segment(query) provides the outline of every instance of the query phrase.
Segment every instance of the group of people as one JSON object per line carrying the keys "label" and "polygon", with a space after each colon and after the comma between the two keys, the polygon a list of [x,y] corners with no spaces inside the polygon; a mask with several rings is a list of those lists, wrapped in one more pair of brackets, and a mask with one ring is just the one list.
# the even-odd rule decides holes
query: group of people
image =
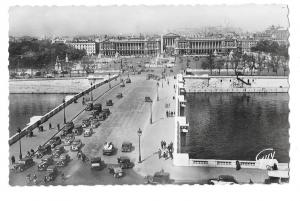
{"label": "group of people", "polygon": [[174,112],[172,111],[168,111],[167,109],[166,113],[166,117],[171,117],[175,116],[175,110]]}
{"label": "group of people", "polygon": [[163,157],[166,161],[169,158],[173,159],[173,151],[174,151],[173,147],[173,143],[171,141],[169,145],[168,146],[166,142],[162,140],[161,143],[161,145],[158,151],[158,153],[159,159]]}

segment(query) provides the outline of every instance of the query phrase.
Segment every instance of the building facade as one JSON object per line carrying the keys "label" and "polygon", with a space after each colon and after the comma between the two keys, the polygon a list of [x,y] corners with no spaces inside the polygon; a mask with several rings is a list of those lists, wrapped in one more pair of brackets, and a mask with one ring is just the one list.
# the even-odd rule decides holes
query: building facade
{"label": "building facade", "polygon": [[96,50],[96,44],[95,42],[85,41],[71,41],[73,42],[68,42],[67,44],[75,48],[75,49],[84,50],[86,51],[87,55],[95,55],[97,53]]}
{"label": "building facade", "polygon": [[241,52],[243,53],[247,52],[251,52],[251,48],[256,46],[259,41],[260,40],[250,39],[241,39],[239,40],[238,41],[238,47],[239,47]]}

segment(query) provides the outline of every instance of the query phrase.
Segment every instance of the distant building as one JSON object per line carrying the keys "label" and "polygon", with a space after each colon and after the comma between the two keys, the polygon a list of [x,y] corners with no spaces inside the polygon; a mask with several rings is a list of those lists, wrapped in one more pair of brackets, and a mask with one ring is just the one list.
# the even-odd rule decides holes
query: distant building
{"label": "distant building", "polygon": [[238,42],[238,49],[239,47],[242,53],[249,52],[251,51],[251,48],[256,46],[259,40],[247,38],[248,39],[239,39]]}
{"label": "distant building", "polygon": [[57,44],[65,44],[66,43],[66,39],[59,38],[55,38],[51,40],[51,43],[54,44],[54,43]]}
{"label": "distant building", "polygon": [[83,40],[77,40],[79,41],[75,41],[67,42],[67,44],[75,48],[75,49],[84,50],[86,51],[87,55],[95,55],[97,53],[96,50],[96,43],[91,41]]}

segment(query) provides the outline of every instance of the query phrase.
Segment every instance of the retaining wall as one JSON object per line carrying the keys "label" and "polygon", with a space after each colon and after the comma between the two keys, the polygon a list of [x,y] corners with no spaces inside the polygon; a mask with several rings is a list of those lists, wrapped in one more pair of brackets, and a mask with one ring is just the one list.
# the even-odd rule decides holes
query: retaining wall
{"label": "retaining wall", "polygon": [[20,139],[25,136],[31,131],[36,128],[40,125],[47,121],[47,120],[56,114],[60,111],[65,107],[66,107],[72,103],[77,99],[83,96],[93,90],[118,77],[120,76],[118,75],[114,75],[109,79],[105,79],[101,82],[96,84],[89,88],[75,95],[75,96],[68,100],[66,102],[61,104],[49,112],[42,116],[40,120],[38,120],[32,124],[22,129],[20,133],[17,133],[11,137],[10,137],[9,141],[9,145],[11,145],[18,141]]}

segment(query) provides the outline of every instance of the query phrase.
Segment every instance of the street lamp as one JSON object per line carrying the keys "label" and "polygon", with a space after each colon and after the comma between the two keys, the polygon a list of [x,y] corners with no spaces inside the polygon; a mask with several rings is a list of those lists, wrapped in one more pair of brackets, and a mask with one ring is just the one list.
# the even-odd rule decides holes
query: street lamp
{"label": "street lamp", "polygon": [[141,158],[141,153],[140,142],[140,138],[142,134],[142,130],[139,128],[137,132],[139,139],[139,159],[138,163],[142,163]]}
{"label": "street lamp", "polygon": [[93,101],[92,88],[93,83],[92,82],[90,83],[91,87],[91,91],[90,95],[91,97],[91,101]]}
{"label": "street lamp", "polygon": [[63,102],[64,116],[64,124],[66,124],[66,120],[65,109],[65,98],[64,97]]}
{"label": "street lamp", "polygon": [[109,88],[111,88],[110,77],[110,73],[108,74],[109,78]]}
{"label": "street lamp", "polygon": [[21,129],[19,128],[18,127],[17,131],[19,135],[19,158],[21,161],[22,157],[21,144],[21,135],[20,137]]}
{"label": "street lamp", "polygon": [[159,101],[159,94],[158,93],[159,83],[157,81],[157,101]]}
{"label": "street lamp", "polygon": [[152,105],[153,101],[151,99],[150,104],[150,124],[152,124]]}

